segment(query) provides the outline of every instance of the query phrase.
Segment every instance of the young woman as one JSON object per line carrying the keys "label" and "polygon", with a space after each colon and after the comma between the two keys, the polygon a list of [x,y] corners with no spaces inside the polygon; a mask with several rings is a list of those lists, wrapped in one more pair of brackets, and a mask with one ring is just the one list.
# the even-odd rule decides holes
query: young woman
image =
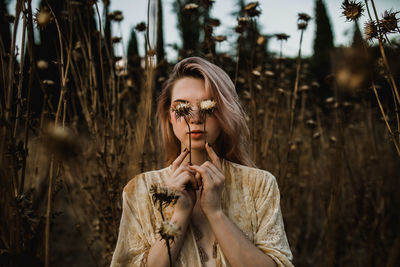
{"label": "young woman", "polygon": [[[192,57],[183,60],[177,64],[164,87],[158,103],[158,116],[162,132],[166,162],[169,166],[163,169],[140,174],[130,181],[124,189],[123,196],[123,207],[118,240],[112,260],[111,266],[169,266],[169,257],[165,240],[160,238],[159,229],[162,219],[158,209],[153,203],[151,189],[153,185],[167,187],[180,196],[175,204],[167,206],[164,210],[165,219],[172,221],[180,229],[170,246],[172,262],[174,266],[292,266],[292,256],[285,233],[280,207],[280,196],[275,177],[266,171],[254,168],[247,151],[248,130],[235,88],[228,75],[219,67],[201,58]],[[200,114],[198,106],[200,101],[213,100],[216,104],[214,112],[207,116]],[[176,106],[182,103],[190,104],[193,113],[186,120],[175,113]],[[187,122],[190,126],[191,146],[191,164],[189,164],[189,130]]]}

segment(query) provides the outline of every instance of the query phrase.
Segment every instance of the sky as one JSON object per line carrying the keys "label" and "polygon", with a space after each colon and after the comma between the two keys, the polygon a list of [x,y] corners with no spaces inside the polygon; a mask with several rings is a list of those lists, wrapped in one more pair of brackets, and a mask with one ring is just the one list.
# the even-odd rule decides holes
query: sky
{"label": "sky", "polygon": [[[314,8],[315,0],[260,0],[261,13],[258,19],[261,29],[262,34],[286,33],[291,36],[283,46],[283,54],[286,56],[296,56],[298,52],[300,35],[300,31],[297,30],[297,14],[305,12],[314,18]],[[115,48],[117,55],[124,56],[132,27],[141,22],[147,20],[147,1],[143,0],[111,0],[110,11],[119,10],[123,11],[124,19],[120,25],[116,24],[113,25],[113,36],[123,36],[123,43]],[[217,27],[214,33],[217,35],[226,35],[228,40],[216,46],[219,51],[231,51],[237,38],[234,28],[236,24],[236,18],[232,15],[237,9],[237,0],[216,0],[211,10],[211,16],[217,18],[221,21],[221,26]],[[334,34],[334,39],[335,45],[347,45],[351,43],[353,34],[354,24],[346,21],[342,14],[341,6],[342,0],[324,0],[330,19]],[[172,10],[172,4],[175,0],[163,0],[164,25],[164,44],[170,44],[175,43],[180,44],[180,40],[179,33],[176,26],[177,22],[176,14]],[[305,57],[312,54],[312,46],[315,32],[314,21],[310,21],[309,26],[304,34],[303,40],[302,53]],[[376,7],[380,16],[386,10],[391,8],[396,11],[400,11],[400,1],[396,0],[375,0]],[[279,42],[273,37],[269,43],[269,51],[279,51]],[[176,55],[175,51],[168,47],[166,47],[167,56],[169,60],[176,61]],[[139,34],[140,51],[143,56],[144,49],[144,38],[142,34]],[[11,1],[8,12],[13,13],[15,1]],[[360,20],[360,26],[362,27],[367,18],[365,13]],[[37,7],[38,0],[33,0],[33,7]],[[245,1],[248,3],[252,1]]]}

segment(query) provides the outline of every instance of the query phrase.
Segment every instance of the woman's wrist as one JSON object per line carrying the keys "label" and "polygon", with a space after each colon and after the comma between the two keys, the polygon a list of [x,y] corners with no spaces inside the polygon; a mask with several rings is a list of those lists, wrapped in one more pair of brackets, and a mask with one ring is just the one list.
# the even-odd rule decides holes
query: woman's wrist
{"label": "woman's wrist", "polygon": [[219,220],[220,219],[225,215],[222,209],[218,209],[214,210],[208,211],[203,211],[207,218],[210,223],[215,220]]}

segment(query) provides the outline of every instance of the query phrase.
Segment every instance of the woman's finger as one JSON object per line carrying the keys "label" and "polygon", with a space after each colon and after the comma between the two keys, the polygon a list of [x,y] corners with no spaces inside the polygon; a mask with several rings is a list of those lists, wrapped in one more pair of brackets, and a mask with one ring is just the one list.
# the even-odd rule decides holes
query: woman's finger
{"label": "woman's finger", "polygon": [[211,170],[213,174],[213,178],[214,180],[217,179],[222,181],[226,180],[225,179],[224,175],[221,170],[216,167],[213,163],[209,163],[208,165],[207,163],[207,167]]}
{"label": "woman's finger", "polygon": [[222,169],[221,161],[220,160],[218,156],[212,148],[211,145],[210,147],[208,141],[206,144],[206,149],[209,156],[212,161],[218,168]]}
{"label": "woman's finger", "polygon": [[172,167],[172,172],[176,172],[175,171],[181,164],[187,155],[189,151],[188,151],[186,147],[182,152],[174,161],[171,165]]}
{"label": "woman's finger", "polygon": [[188,167],[198,172],[201,176],[202,181],[203,185],[204,183],[208,184],[212,184],[213,181],[208,172],[204,167],[202,167],[195,165],[190,166]]}

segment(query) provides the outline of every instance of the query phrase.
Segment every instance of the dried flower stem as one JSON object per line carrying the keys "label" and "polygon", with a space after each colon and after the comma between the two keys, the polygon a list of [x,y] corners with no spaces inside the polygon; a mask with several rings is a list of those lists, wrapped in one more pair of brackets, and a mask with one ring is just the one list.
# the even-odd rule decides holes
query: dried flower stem
{"label": "dried flower stem", "polygon": [[384,110],[379,98],[379,96],[374,82],[372,82],[372,85],[380,110],[384,120],[390,136],[395,146],[397,152],[400,157],[400,149],[399,144],[398,144],[394,134],[393,133],[390,125],[388,121]]}
{"label": "dried flower stem", "polygon": [[303,39],[304,29],[301,29],[301,33],[299,47],[297,60],[296,75],[295,83],[294,88],[291,105],[290,122],[289,138],[290,142],[293,136],[294,126],[294,114],[297,98],[298,87],[300,74],[301,64],[301,53],[302,43]]}
{"label": "dried flower stem", "polygon": [[192,164],[191,153],[191,130],[190,125],[187,120],[186,116],[184,116],[184,119],[188,127],[189,135],[189,165]]}

